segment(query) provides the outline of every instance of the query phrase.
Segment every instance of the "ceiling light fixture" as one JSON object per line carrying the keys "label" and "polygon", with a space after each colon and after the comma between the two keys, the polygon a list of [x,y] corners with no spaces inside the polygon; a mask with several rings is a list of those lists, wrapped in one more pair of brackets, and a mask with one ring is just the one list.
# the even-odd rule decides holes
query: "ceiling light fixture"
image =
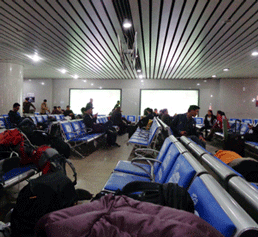
{"label": "ceiling light fixture", "polygon": [[141,71],[141,69],[137,69],[137,72],[140,73]]}
{"label": "ceiling light fixture", "polygon": [[95,84],[91,83],[91,87],[92,86]]}
{"label": "ceiling light fixture", "polygon": [[78,79],[79,76],[78,75],[74,75],[73,77],[74,79]]}
{"label": "ceiling light fixture", "polygon": [[258,52],[256,51],[252,53],[252,56],[258,56]]}
{"label": "ceiling light fixture", "polygon": [[230,68],[226,68],[222,70],[225,72],[230,70],[228,69]]}
{"label": "ceiling light fixture", "polygon": [[39,57],[37,53],[33,54],[35,55],[25,55],[34,61],[35,62],[37,62],[41,60],[42,58]]}
{"label": "ceiling light fixture", "polygon": [[127,19],[125,19],[123,23],[123,27],[126,29],[130,28],[132,25],[132,23]]}
{"label": "ceiling light fixture", "polygon": [[212,75],[212,78],[216,78],[217,76],[216,75]]}
{"label": "ceiling light fixture", "polygon": [[143,77],[142,73],[140,76],[139,74],[139,78],[142,79]]}
{"label": "ceiling light fixture", "polygon": [[87,82],[87,80],[83,80],[83,82]]}
{"label": "ceiling light fixture", "polygon": [[197,86],[200,86],[200,83],[197,83]]}
{"label": "ceiling light fixture", "polygon": [[64,74],[68,71],[66,69],[59,69],[57,70],[61,72],[62,73]]}

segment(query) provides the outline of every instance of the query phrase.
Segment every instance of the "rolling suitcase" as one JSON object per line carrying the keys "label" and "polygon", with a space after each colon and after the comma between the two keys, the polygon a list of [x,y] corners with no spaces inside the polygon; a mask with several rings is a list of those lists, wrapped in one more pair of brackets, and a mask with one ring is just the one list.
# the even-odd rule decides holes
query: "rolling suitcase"
{"label": "rolling suitcase", "polygon": [[241,156],[244,157],[245,155],[245,142],[244,135],[241,135],[240,130],[241,132],[241,122],[240,120],[236,120],[235,123],[234,131],[228,132],[226,136],[225,137],[223,149],[233,151],[237,153]]}

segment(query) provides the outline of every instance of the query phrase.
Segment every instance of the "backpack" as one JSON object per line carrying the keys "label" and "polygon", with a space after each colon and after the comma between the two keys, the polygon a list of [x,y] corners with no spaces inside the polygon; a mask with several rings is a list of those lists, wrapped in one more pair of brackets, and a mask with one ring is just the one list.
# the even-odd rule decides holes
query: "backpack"
{"label": "backpack", "polygon": [[[194,213],[194,204],[189,194],[186,189],[182,187],[175,183],[166,183],[162,184],[158,183],[141,181],[133,181],[124,186],[122,190],[118,189],[114,195],[125,195],[136,200],[142,201],[169,207]],[[108,193],[100,192],[91,201],[97,200]]]}
{"label": "backpack", "polygon": [[46,214],[54,211],[73,206],[77,201],[77,196],[74,185],[70,179],[61,171],[57,171],[57,172],[45,174],[35,179],[30,180],[28,184],[19,192],[16,204],[11,215],[11,220],[12,236],[18,237],[19,236],[34,236],[34,228],[39,219]]}
{"label": "backpack", "polygon": [[20,142],[24,140],[23,134],[19,132],[18,129],[14,129],[12,130],[7,130],[2,133],[0,133],[0,145],[7,146],[15,146],[20,143]]}

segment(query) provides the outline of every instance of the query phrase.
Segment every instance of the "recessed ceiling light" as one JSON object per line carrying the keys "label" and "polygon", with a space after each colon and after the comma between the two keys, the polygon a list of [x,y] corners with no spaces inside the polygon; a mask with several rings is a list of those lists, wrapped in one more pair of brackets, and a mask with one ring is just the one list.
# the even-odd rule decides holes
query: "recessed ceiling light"
{"label": "recessed ceiling light", "polygon": [[102,87],[99,87],[99,89],[102,89]]}
{"label": "recessed ceiling light", "polygon": [[40,84],[45,85],[45,83],[43,82]]}
{"label": "recessed ceiling light", "polygon": [[205,84],[207,81],[208,80],[204,80]]}
{"label": "recessed ceiling light", "polygon": [[225,72],[230,70],[228,69],[230,68],[226,68],[222,70],[225,71]]}
{"label": "recessed ceiling light", "polygon": [[87,82],[87,80],[83,80],[83,82]]}
{"label": "recessed ceiling light", "polygon": [[258,52],[256,51],[252,53],[252,56],[258,56]]}
{"label": "recessed ceiling light", "polygon": [[142,79],[143,77],[142,73],[140,76],[139,74],[139,78]]}
{"label": "recessed ceiling light", "polygon": [[132,23],[127,19],[125,19],[123,23],[123,27],[127,29],[131,27],[132,25]]}
{"label": "recessed ceiling light", "polygon": [[137,69],[138,74],[140,71],[141,73],[141,69]]}
{"label": "recessed ceiling light", "polygon": [[254,99],[253,97],[252,102],[255,102],[255,98]]}
{"label": "recessed ceiling light", "polygon": [[79,76],[78,75],[74,75],[73,77],[74,79],[78,79]]}
{"label": "recessed ceiling light", "polygon": [[141,82],[144,82],[142,79]]}
{"label": "recessed ceiling light", "polygon": [[200,83],[197,83],[197,86],[200,86]]}
{"label": "recessed ceiling light", "polygon": [[28,80],[31,81],[31,79]]}
{"label": "recessed ceiling light", "polygon": [[95,84],[91,83],[91,87],[92,86]]}
{"label": "recessed ceiling light", "polygon": [[39,57],[38,54],[33,54],[35,55],[25,55],[34,61],[35,62],[37,62],[41,60],[42,58]]}
{"label": "recessed ceiling light", "polygon": [[62,73],[64,74],[68,71],[66,69],[59,69],[57,70],[61,72]]}
{"label": "recessed ceiling light", "polygon": [[213,97],[213,95],[209,96],[212,97]]}
{"label": "recessed ceiling light", "polygon": [[212,78],[216,78],[217,76],[216,75],[212,75]]}

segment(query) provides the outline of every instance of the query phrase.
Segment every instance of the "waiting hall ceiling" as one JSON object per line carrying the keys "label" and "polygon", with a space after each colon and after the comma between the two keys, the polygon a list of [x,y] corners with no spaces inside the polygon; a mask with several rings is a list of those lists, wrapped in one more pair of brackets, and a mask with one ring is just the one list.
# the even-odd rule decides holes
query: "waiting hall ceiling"
{"label": "waiting hall ceiling", "polygon": [[[133,48],[134,36],[137,31],[137,50],[136,67],[141,68],[143,77],[149,79],[189,79],[210,78],[215,75],[219,78],[258,78],[258,57],[250,56],[254,51],[258,51],[258,1],[252,0],[135,0],[0,0],[0,62],[12,62],[24,65],[24,78],[71,78],[76,74],[83,79],[139,79],[139,73],[133,68],[129,54],[125,54],[125,62],[127,69],[123,70],[119,52],[117,35],[121,37],[122,49]],[[43,59],[39,62],[33,62],[27,56],[36,53]],[[125,19],[132,21],[132,28],[125,30],[122,25]],[[67,74],[62,74],[58,69],[67,69]],[[223,68],[230,68],[226,73]]]}

